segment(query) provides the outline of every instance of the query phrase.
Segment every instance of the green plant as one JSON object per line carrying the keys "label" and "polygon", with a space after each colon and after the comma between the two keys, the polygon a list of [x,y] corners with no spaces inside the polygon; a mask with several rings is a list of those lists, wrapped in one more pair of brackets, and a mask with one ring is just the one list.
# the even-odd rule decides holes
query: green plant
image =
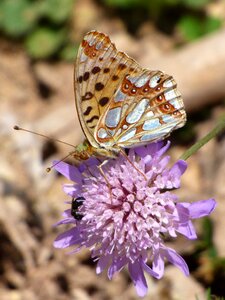
{"label": "green plant", "polygon": [[69,36],[69,20],[75,0],[1,0],[0,5],[0,31],[7,36],[14,39],[21,40],[24,44],[30,56],[35,59],[41,59],[50,57],[53,55],[59,55],[59,57],[66,59],[69,57],[68,52],[65,51],[71,44]]}
{"label": "green plant", "polygon": [[180,20],[177,25],[178,29],[185,41],[191,41],[214,31],[218,29],[222,26],[222,21],[219,19],[214,17],[208,16],[204,17],[200,17],[192,15],[184,15]]}

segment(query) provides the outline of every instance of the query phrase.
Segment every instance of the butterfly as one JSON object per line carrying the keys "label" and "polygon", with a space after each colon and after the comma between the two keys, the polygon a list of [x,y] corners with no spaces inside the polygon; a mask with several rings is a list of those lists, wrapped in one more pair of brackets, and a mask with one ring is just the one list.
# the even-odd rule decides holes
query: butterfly
{"label": "butterfly", "polygon": [[83,143],[77,146],[74,152],[74,157],[82,159],[87,159],[90,155],[109,157],[116,157],[123,148],[131,148],[146,144],[166,138],[174,130],[183,126],[186,121],[186,115],[182,98],[180,93],[177,89],[177,85],[173,77],[160,71],[154,71],[142,68],[138,63],[123,52],[118,51],[108,36],[97,31],[90,31],[85,36],[79,48],[77,58],[75,63],[74,78],[75,100],[79,120],[86,139]]}

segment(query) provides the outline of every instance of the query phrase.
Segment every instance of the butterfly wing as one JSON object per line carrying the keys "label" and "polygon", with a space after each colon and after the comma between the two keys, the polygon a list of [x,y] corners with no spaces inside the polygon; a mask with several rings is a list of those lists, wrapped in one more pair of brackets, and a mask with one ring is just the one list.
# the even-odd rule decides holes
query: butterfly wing
{"label": "butterfly wing", "polygon": [[95,139],[94,134],[95,128],[101,117],[105,112],[106,108],[112,100],[115,93],[118,89],[124,79],[125,75],[132,72],[133,74],[140,72],[141,68],[136,62],[125,54],[118,51],[107,35],[96,31],[92,31],[86,34],[79,48],[75,68],[74,76],[75,98],[76,105],[79,118],[83,131],[91,145],[96,148],[99,148],[99,142]]}
{"label": "butterfly wing", "polygon": [[186,121],[186,114],[184,108],[183,101],[179,92],[176,87],[176,83],[172,77],[160,71],[153,71],[140,69],[136,74],[131,73],[125,75],[122,82],[115,92],[109,105],[102,115],[97,125],[95,132],[95,138],[102,147],[110,148],[121,147],[130,147],[142,145],[155,141],[163,139],[169,135],[172,131],[184,125]]}

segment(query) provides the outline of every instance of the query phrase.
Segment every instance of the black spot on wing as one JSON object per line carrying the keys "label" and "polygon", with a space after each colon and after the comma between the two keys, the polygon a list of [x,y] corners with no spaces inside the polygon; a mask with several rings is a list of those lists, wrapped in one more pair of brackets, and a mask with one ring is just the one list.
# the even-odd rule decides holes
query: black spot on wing
{"label": "black spot on wing", "polygon": [[115,75],[113,75],[112,78],[113,81],[115,81],[119,79],[119,76]]}
{"label": "black spot on wing", "polygon": [[109,101],[109,98],[108,97],[104,97],[100,99],[99,102],[100,106],[102,106],[102,107],[106,105]]}
{"label": "black spot on wing", "polygon": [[83,80],[86,81],[89,79],[90,75],[90,73],[89,72],[85,72],[83,76]]}
{"label": "black spot on wing", "polygon": [[118,67],[119,70],[124,70],[126,67],[127,66],[123,63],[120,63]]}
{"label": "black spot on wing", "polygon": [[95,120],[98,120],[99,118],[99,116],[95,116],[97,115],[94,116],[88,120],[86,120],[86,123],[91,123]]}
{"label": "black spot on wing", "polygon": [[92,73],[94,74],[98,74],[96,73],[100,72],[101,68],[100,70],[100,67],[96,66],[92,69]]}
{"label": "black spot on wing", "polygon": [[90,100],[93,96],[94,95],[90,92],[86,92],[84,96],[82,96],[82,101],[86,100]]}
{"label": "black spot on wing", "polygon": [[95,88],[97,91],[101,91],[104,87],[104,85],[100,82],[99,82],[95,84]]}
{"label": "black spot on wing", "polygon": [[91,113],[92,107],[90,106],[89,105],[84,113],[85,116],[89,115],[90,111]]}

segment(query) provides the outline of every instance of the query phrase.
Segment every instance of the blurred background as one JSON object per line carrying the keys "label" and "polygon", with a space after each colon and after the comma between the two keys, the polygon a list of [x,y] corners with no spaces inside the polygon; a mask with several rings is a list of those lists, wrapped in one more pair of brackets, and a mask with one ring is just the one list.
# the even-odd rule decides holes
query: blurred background
{"label": "blurred background", "polygon": [[[95,265],[90,258],[89,251],[83,251],[75,255],[66,255],[67,251],[53,249],[52,244],[57,234],[67,229],[52,227],[61,217],[62,211],[67,208],[64,202],[68,199],[61,190],[65,179],[52,172],[48,174],[44,170],[51,165],[53,159],[60,159],[72,150],[68,146],[46,140],[31,134],[15,131],[11,128],[16,124],[75,145],[82,141],[83,137],[75,110],[73,90],[73,65],[80,42],[87,31],[95,29],[108,34],[119,50],[125,51],[142,65],[150,69],[159,69],[173,75],[183,96],[188,118],[188,122],[184,128],[173,133],[171,137],[173,148],[169,151],[174,162],[184,151],[213,128],[225,112],[225,0],[37,0],[0,0],[0,7],[0,170],[0,300],[14,300],[125,299],[138,299],[126,270],[117,275],[112,281],[108,281],[106,273],[99,276],[95,275]],[[192,274],[187,278],[173,266],[168,265],[163,279],[156,281],[146,275],[149,287],[149,294],[143,299],[183,299],[225,299],[225,240],[224,236],[225,220],[225,133],[218,136],[188,160],[189,167],[182,179],[182,187],[178,192],[181,201],[193,201],[215,197],[218,205],[212,217],[196,222],[199,239],[191,242],[181,238],[167,242],[185,258]]]}

